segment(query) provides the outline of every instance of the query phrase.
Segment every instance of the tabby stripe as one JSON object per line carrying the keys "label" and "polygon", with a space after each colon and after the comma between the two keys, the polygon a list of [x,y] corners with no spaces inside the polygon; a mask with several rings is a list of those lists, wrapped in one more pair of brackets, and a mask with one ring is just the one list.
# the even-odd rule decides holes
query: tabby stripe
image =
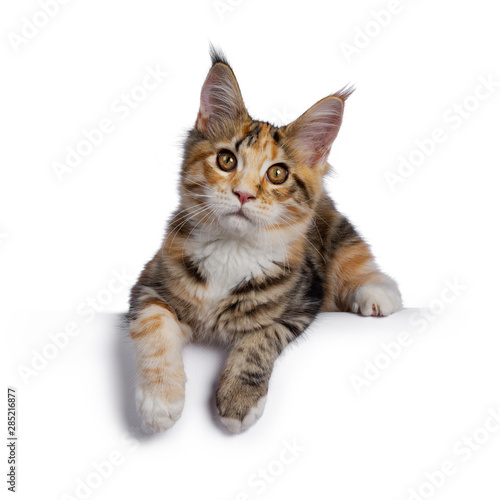
{"label": "tabby stripe", "polygon": [[306,201],[307,202],[312,202],[311,198],[310,200],[310,195],[307,187],[300,177],[295,174],[292,175],[298,187],[303,191]]}
{"label": "tabby stripe", "polygon": [[247,137],[248,134],[247,134],[244,136],[236,142],[235,147],[237,153],[241,145]]}
{"label": "tabby stripe", "polygon": [[237,153],[239,149],[243,142],[248,139],[248,143],[247,146],[251,146],[254,142],[256,142],[260,134],[261,128],[262,127],[258,124],[248,132],[240,139],[236,142],[235,147]]}
{"label": "tabby stripe", "polygon": [[[310,256],[306,257],[306,266],[302,272],[302,281],[308,285],[304,296],[304,304],[321,307],[324,297],[324,284],[321,276]],[[305,308],[303,312],[308,312]]]}
{"label": "tabby stripe", "polygon": [[272,136],[277,145],[279,145],[280,141],[280,135],[278,129],[275,129],[272,134]]}
{"label": "tabby stripe", "polygon": [[262,366],[263,362],[261,355],[254,349],[250,349],[247,354],[246,358],[246,362],[249,364],[253,364],[259,367]]}
{"label": "tabby stripe", "polygon": [[251,146],[258,141],[262,127],[260,123],[249,132],[248,144],[246,145]]}
{"label": "tabby stripe", "polygon": [[251,372],[244,370],[237,376],[244,384],[252,386],[258,386],[262,385],[268,381],[269,377],[268,373],[264,372]]}
{"label": "tabby stripe", "polygon": [[190,277],[198,283],[202,284],[206,283],[206,280],[199,270],[198,266],[197,266],[189,259],[182,258],[181,260],[182,266],[183,264],[184,269]]}
{"label": "tabby stripe", "polygon": [[[267,316],[263,318],[252,319],[254,324],[255,322],[255,327],[251,328],[244,328],[240,325],[241,321],[234,320],[234,318],[224,320],[223,318],[216,323],[216,327],[219,331],[223,331],[227,334],[235,335],[240,336],[249,334],[254,333],[258,331],[260,332],[265,329],[271,327],[276,324],[275,319]],[[262,321],[257,321],[260,319]]]}
{"label": "tabby stripe", "polygon": [[303,328],[300,326],[293,324],[288,321],[284,320],[280,320],[280,324],[289,330],[295,338],[299,336],[303,332]]}
{"label": "tabby stripe", "polygon": [[266,300],[253,306],[253,305],[248,306],[244,301],[236,301],[228,306],[220,313],[219,318],[226,314],[228,314],[240,316],[245,315],[249,315],[253,316],[260,312],[264,312],[270,309],[280,306],[279,301],[281,298],[277,300]]}
{"label": "tabby stripe", "polygon": [[283,351],[283,347],[281,339],[278,332],[275,330],[272,331],[273,335],[272,335],[266,330],[265,329],[264,334],[266,339],[269,343],[270,347],[274,346],[275,349],[278,355]]}
{"label": "tabby stripe", "polygon": [[282,339],[279,334],[275,329],[274,331],[274,342],[276,350],[279,356],[279,353],[280,355],[284,348],[284,347]]}
{"label": "tabby stripe", "polygon": [[237,287],[233,290],[232,294],[236,295],[241,294],[245,295],[252,291],[255,292],[262,292],[286,282],[293,276],[292,273],[288,273],[284,274],[281,274],[277,276],[268,276],[262,281],[257,281],[253,279],[243,283]]}
{"label": "tabby stripe", "polygon": [[186,219],[188,220],[181,220],[173,227],[172,232],[174,234],[175,238],[187,237],[190,235],[193,228],[192,223],[190,218]]}
{"label": "tabby stripe", "polygon": [[354,228],[351,224],[346,218],[342,218],[341,222],[337,225],[335,227],[331,235],[329,248],[326,249],[329,253],[329,259],[334,259],[335,255],[341,248],[352,245],[354,242],[361,241],[360,237],[356,232]]}
{"label": "tabby stripe", "polygon": [[273,264],[279,267],[284,271],[287,271],[291,273],[289,274],[293,274],[294,269],[290,269],[290,268],[289,264],[286,264],[275,261],[273,261]]}

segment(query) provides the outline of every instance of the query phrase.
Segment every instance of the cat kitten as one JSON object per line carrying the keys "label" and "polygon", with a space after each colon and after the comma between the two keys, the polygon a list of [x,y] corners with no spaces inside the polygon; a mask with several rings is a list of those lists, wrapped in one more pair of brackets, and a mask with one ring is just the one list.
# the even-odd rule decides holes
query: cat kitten
{"label": "cat kitten", "polygon": [[330,167],[327,158],[342,121],[344,102],[353,90],[344,89],[321,100],[290,124],[280,127],[252,119],[246,110],[235,75],[223,55],[212,49],[212,65],[202,89],[199,113],[194,127],[187,137],[180,175],[180,205],[169,222],[162,246],[146,266],[131,292],[129,317],[131,338],[135,347],[138,366],[137,406],[145,423],[157,432],[171,427],[180,416],[184,405],[185,377],[182,354],[182,347],[193,340],[215,342],[227,347],[229,354],[216,395],[216,404],[222,421],[231,432],[240,432],[250,426],[262,415],[274,362],[286,346],[300,335],[321,311],[347,311],[367,316],[385,316],[401,309],[401,297],[396,283],[377,268],[369,248],[347,219],[339,213],[323,187],[323,177]]}

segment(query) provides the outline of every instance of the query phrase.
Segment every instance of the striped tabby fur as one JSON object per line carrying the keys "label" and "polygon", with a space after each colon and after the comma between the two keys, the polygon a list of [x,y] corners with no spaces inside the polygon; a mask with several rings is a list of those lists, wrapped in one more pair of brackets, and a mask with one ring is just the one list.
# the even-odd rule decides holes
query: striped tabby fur
{"label": "striped tabby fur", "polygon": [[[154,258],[147,264],[131,293],[129,318],[131,335],[137,354],[138,369],[137,406],[146,424],[157,431],[169,428],[179,417],[183,409],[185,377],[181,348],[190,341],[216,342],[228,347],[229,353],[216,396],[216,404],[222,420],[230,431],[239,432],[253,424],[262,413],[274,362],[286,346],[301,334],[321,311],[348,311],[365,315],[385,316],[401,308],[401,299],[396,283],[378,269],[367,245],[344,216],[338,212],[323,187],[323,176],[330,168],[326,160],[341,123],[345,99],[352,93],[349,88],[321,100],[290,125],[279,127],[250,118],[245,108],[235,76],[224,57],[212,50],[213,64],[202,89],[199,116],[186,141],[180,180],[180,206],[169,222],[164,241]],[[274,180],[286,177],[282,183],[272,183],[270,174]]]}

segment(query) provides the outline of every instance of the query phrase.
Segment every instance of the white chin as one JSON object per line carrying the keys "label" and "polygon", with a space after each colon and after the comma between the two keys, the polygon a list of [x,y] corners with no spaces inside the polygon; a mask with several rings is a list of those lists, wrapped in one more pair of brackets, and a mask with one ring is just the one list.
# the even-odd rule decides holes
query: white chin
{"label": "white chin", "polygon": [[225,228],[229,230],[238,234],[243,234],[248,232],[254,225],[250,220],[241,216],[233,215],[228,215],[224,217],[222,221],[221,221]]}

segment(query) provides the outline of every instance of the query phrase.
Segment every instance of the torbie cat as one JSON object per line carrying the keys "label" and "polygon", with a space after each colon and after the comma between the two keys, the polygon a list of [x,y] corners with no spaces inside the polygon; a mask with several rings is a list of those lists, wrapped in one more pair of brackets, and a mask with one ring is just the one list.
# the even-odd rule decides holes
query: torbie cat
{"label": "torbie cat", "polygon": [[307,329],[318,313],[324,311],[347,311],[367,316],[385,316],[401,309],[401,297],[396,283],[377,268],[369,248],[346,218],[338,212],[323,186],[323,176],[330,168],[327,158],[342,121],[344,102],[352,91],[344,89],[321,100],[290,124],[280,127],[252,119],[246,110],[235,75],[223,55],[211,49],[212,67],[203,86],[198,118],[186,141],[180,181],[180,205],[169,222],[162,247],[145,267],[131,293],[129,318],[131,336],[136,351],[138,367],[137,406],[146,425],[159,432],[171,427],[180,416],[184,405],[185,377],[181,348],[188,342],[199,340],[219,343],[227,347],[229,353],[216,395],[216,404],[223,423],[231,432],[240,432],[250,426],[262,415],[274,362],[285,347]]}

